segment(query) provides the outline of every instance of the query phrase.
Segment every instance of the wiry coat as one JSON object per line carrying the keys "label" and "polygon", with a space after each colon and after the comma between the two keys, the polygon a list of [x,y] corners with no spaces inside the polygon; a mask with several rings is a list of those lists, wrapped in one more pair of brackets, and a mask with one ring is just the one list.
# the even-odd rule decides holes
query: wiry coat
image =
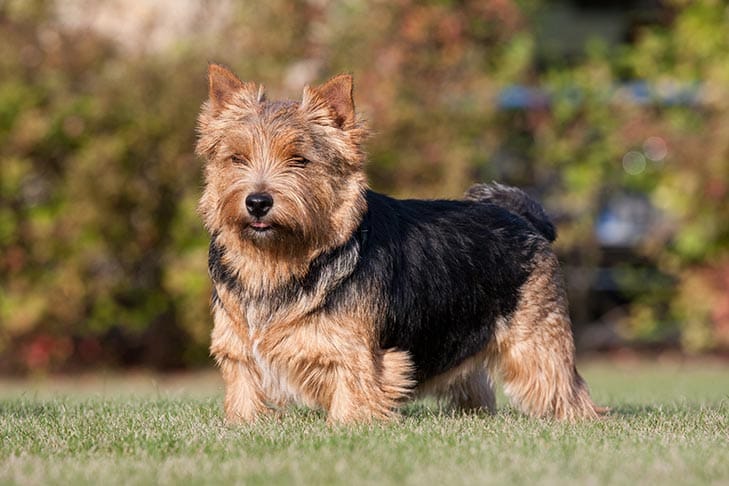
{"label": "wiry coat", "polygon": [[[226,381],[226,416],[233,421],[246,421],[292,400],[327,410],[331,421],[342,422],[389,417],[395,407],[415,391],[436,393],[465,408],[494,408],[491,375],[498,374],[515,403],[529,414],[569,419],[595,416],[597,411],[574,367],[574,348],[559,269],[550,245],[555,230],[539,205],[520,190],[497,185],[475,185],[462,201],[399,201],[366,189],[361,145],[366,133],[354,116],[350,76],[340,76],[317,88],[306,88],[302,102],[267,102],[261,89],[240,81],[223,67],[210,66],[210,99],[200,115],[197,152],[206,159],[206,187],[199,210],[211,235],[209,266],[214,286],[212,308],[215,323],[211,348]],[[263,214],[249,208],[249,195],[265,193],[273,205]]]}

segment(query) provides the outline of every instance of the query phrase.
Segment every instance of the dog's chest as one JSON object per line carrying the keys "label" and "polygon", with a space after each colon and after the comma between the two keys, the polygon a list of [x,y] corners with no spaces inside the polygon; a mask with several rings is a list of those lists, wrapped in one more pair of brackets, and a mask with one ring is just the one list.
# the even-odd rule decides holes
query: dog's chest
{"label": "dog's chest", "polygon": [[247,312],[248,320],[248,333],[251,345],[251,355],[260,373],[261,379],[261,386],[265,395],[273,406],[281,406],[290,401],[310,405],[302,395],[300,388],[293,379],[293,374],[290,368],[291,364],[280,352],[275,346],[281,341],[284,334],[281,329],[287,326],[280,321],[271,320],[269,316],[263,320],[254,318],[261,312],[255,309],[251,309]]}
{"label": "dog's chest", "polygon": [[281,319],[281,311],[278,311],[276,307],[266,302],[247,302],[243,310],[244,317],[249,329],[249,334],[256,332],[262,332],[271,327],[276,322]]}
{"label": "dog's chest", "polygon": [[252,349],[252,355],[261,376],[261,386],[267,398],[271,401],[273,405],[282,405],[289,401],[300,402],[298,388],[294,385],[290,379],[290,374],[285,364],[278,361],[274,361],[261,344],[264,338],[258,335],[254,332],[251,337]]}

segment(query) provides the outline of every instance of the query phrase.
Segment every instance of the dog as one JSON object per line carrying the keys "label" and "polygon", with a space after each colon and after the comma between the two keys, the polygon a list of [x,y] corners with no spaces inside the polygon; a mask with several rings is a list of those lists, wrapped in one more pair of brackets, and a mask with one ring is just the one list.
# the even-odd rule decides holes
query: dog
{"label": "dog", "polygon": [[512,403],[529,415],[564,420],[593,419],[600,414],[575,366],[575,352],[567,301],[558,261],[550,245],[555,237],[554,227],[540,205],[519,189],[493,184],[478,184],[468,190],[463,200],[398,200],[368,189],[364,172],[366,128],[355,114],[352,76],[340,75],[317,87],[305,87],[301,101],[270,101],[262,88],[241,80],[224,66],[209,65],[209,97],[199,113],[196,152],[204,161],[204,189],[198,210],[210,236],[209,271],[213,286],[211,308],[214,322],[210,349],[225,382],[224,412],[229,423],[246,423],[292,402],[326,410],[328,423],[351,423],[392,418],[405,400],[429,393],[463,410],[495,410],[492,377],[498,377]]}

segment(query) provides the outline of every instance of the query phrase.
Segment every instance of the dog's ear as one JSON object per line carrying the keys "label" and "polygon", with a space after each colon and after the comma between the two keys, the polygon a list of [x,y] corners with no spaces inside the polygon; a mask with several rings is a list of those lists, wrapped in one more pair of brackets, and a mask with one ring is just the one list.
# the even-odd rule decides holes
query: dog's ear
{"label": "dog's ear", "polygon": [[211,63],[208,68],[208,73],[209,95],[210,105],[214,113],[219,113],[226,105],[238,102],[242,104],[249,104],[255,102],[261,102],[264,98],[263,87],[257,90],[254,83],[246,82],[242,82],[235,74],[225,67],[221,65]]}
{"label": "dog's ear", "polygon": [[322,85],[317,87],[305,87],[302,103],[302,109],[307,110],[311,113],[320,116],[326,114],[336,127],[345,130],[352,128],[355,124],[355,111],[353,97],[353,80],[351,74],[341,74],[334,77]]}

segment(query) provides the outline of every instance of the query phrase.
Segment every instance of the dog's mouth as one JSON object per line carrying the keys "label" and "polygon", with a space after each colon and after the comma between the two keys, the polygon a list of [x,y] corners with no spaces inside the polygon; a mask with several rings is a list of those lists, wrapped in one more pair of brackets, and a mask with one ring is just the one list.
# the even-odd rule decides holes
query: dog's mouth
{"label": "dog's mouth", "polygon": [[264,232],[268,231],[272,229],[272,225],[269,223],[262,221],[254,221],[250,223],[249,222],[249,227],[255,231],[258,232]]}
{"label": "dog's mouth", "polygon": [[262,237],[266,237],[274,232],[275,226],[272,222],[257,219],[253,219],[245,223],[242,229],[244,234],[247,233],[249,238],[258,239]]}

